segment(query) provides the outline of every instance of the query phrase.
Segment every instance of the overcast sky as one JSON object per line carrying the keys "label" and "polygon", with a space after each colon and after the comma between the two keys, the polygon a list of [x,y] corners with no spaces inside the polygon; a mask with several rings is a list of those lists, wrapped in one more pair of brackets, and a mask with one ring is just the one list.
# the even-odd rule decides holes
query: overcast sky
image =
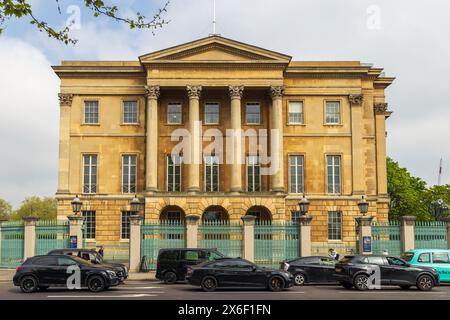
{"label": "overcast sky", "polygon": [[[450,183],[450,97],[450,2],[445,0],[412,1],[408,0],[217,0],[217,32],[226,37],[290,55],[296,60],[358,60],[385,68],[386,76],[394,76],[398,78],[387,91],[387,102],[394,113],[388,121],[388,155],[432,186],[437,183],[439,159],[444,158],[442,183]],[[0,38],[0,196],[17,207],[25,197],[33,195],[53,196],[57,188],[59,106],[57,97],[59,82],[50,67],[64,60],[136,60],[139,55],[207,36],[212,32],[212,0],[171,0],[166,17],[171,22],[153,36],[148,30],[132,31],[125,26],[104,18],[93,18],[86,9],[81,8],[80,28],[70,33],[80,41],[76,46],[66,46],[46,37],[24,21],[12,20],[6,21],[6,28]],[[38,16],[57,26],[63,26],[72,14],[67,12],[69,6],[80,5],[82,1],[72,0],[60,0],[62,13],[58,14],[54,0],[32,0],[33,6]],[[106,1],[121,6],[125,15],[135,10],[149,16],[165,1],[117,1]]]}

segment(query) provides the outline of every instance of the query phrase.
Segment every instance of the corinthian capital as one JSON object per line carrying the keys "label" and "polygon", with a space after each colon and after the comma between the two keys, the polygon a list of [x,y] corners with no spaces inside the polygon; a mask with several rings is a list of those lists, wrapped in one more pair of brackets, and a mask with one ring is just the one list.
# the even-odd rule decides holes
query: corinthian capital
{"label": "corinthian capital", "polygon": [[202,91],[202,87],[200,86],[187,86],[187,93],[189,98],[200,98],[201,92]]}
{"label": "corinthian capital", "polygon": [[72,94],[63,94],[62,93],[58,94],[58,95],[60,103],[60,106],[69,106],[69,108],[72,104],[73,96]]}
{"label": "corinthian capital", "polygon": [[147,97],[153,99],[158,99],[160,95],[160,87],[155,85],[156,86],[145,86],[146,94]]}
{"label": "corinthian capital", "polygon": [[270,89],[270,96],[273,98],[271,99],[280,98],[284,95],[284,86],[271,86]]}
{"label": "corinthian capital", "polygon": [[383,114],[387,112],[388,107],[388,103],[378,103],[374,104],[374,113],[377,114]]}
{"label": "corinthian capital", "polygon": [[240,99],[242,98],[244,89],[244,86],[229,86],[229,92],[231,99],[235,98]]}
{"label": "corinthian capital", "polygon": [[350,94],[352,95],[349,95],[349,101],[351,105],[361,105],[363,103],[364,99],[363,95],[362,94],[354,95]]}

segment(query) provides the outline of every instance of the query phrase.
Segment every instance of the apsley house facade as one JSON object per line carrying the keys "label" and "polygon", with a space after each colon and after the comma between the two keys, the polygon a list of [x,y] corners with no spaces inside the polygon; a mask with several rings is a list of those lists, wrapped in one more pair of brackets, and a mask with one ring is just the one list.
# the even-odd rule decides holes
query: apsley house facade
{"label": "apsley house facade", "polygon": [[136,195],[143,204],[140,213],[147,220],[184,221],[186,216],[196,215],[200,220],[240,221],[244,215],[254,215],[258,221],[295,221],[299,215],[299,202],[305,194],[310,203],[312,245],[318,248],[356,248],[355,218],[360,215],[358,203],[364,195],[369,203],[369,214],[380,222],[388,219],[388,204],[386,166],[386,136],[385,121],[389,116],[384,90],[393,82],[394,78],[385,77],[381,69],[355,61],[318,62],[292,61],[290,56],[218,36],[210,37],[140,56],[136,61],[65,61],[53,69],[61,79],[60,98],[60,138],[58,199],[58,219],[63,219],[72,214],[71,201],[78,195],[84,204],[81,212],[85,219],[87,240],[95,244],[127,243],[129,235],[130,200]]}

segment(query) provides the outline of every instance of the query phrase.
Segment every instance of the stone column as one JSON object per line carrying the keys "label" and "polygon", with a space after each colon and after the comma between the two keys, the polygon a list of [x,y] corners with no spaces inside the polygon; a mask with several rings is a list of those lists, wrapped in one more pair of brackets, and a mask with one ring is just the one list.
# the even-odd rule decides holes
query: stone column
{"label": "stone column", "polygon": [[[355,218],[355,219],[359,228],[359,254],[365,255],[369,255],[372,254],[372,226],[371,228],[373,217],[371,216],[362,216]],[[370,242],[370,247],[364,245],[365,240]],[[365,248],[366,246],[366,250],[364,250]]]}
{"label": "stone column", "polygon": [[387,103],[378,103],[374,105],[375,121],[376,148],[377,178],[377,193],[382,196],[387,196],[387,176],[386,153],[386,129],[385,125],[386,119],[392,112],[387,111],[388,105]]}
{"label": "stone column", "polygon": [[36,223],[39,219],[37,217],[29,216],[30,217],[25,217],[23,218],[24,224],[24,260],[28,259],[27,258],[35,256],[36,231],[35,229],[36,227]]}
{"label": "stone column", "polygon": [[130,223],[130,229],[129,252],[129,257],[130,269],[129,267],[130,272],[140,272],[141,252],[141,229],[142,217],[139,215],[133,215],[129,217]]}
{"label": "stone column", "polygon": [[312,218],[314,218],[310,215],[304,215],[299,217],[299,228],[300,228],[299,232],[300,250],[299,255],[300,253],[300,257],[311,256],[311,226]]}
{"label": "stone column", "polygon": [[271,157],[272,161],[271,165],[275,167],[276,172],[272,177],[272,192],[284,192],[284,163],[283,130],[284,125],[283,122],[283,111],[282,100],[284,93],[284,86],[272,86],[270,89],[270,94],[272,99],[271,126],[272,131],[271,134]]}
{"label": "stone column", "polygon": [[229,92],[231,100],[231,128],[233,132],[233,160],[231,174],[231,192],[243,192],[242,185],[242,143],[241,120],[241,101],[243,94],[244,86],[229,86]]}
{"label": "stone column", "polygon": [[[450,217],[446,217],[441,219],[442,221],[446,222],[447,226],[447,248],[449,248],[450,250]],[[1,236],[1,232],[0,234]]]}
{"label": "stone column", "polygon": [[242,248],[243,252],[242,253],[243,257],[241,258],[248,260],[252,262],[254,261],[254,228],[256,217],[254,216],[246,215],[241,218],[243,221],[243,237]]}
{"label": "stone column", "polygon": [[200,191],[200,178],[199,171],[200,167],[199,165],[201,160],[200,155],[200,142],[201,134],[199,124],[199,101],[201,93],[202,87],[200,86],[187,86],[187,91],[189,99],[189,131],[191,136],[190,143],[190,162],[188,165],[188,192],[194,193]]}
{"label": "stone column", "polygon": [[363,110],[362,106],[363,102],[363,95],[349,95],[349,100],[351,112],[351,124],[352,146],[352,166],[353,188],[353,194],[361,195],[365,193],[365,182],[363,156],[363,142],[362,137],[363,123]]}
{"label": "stone column", "polygon": [[186,217],[186,244],[187,248],[197,248],[198,246],[198,227],[200,216],[196,215],[189,215],[187,216]]}
{"label": "stone column", "polygon": [[414,216],[402,216],[400,217],[401,225],[401,233],[402,251],[413,250],[415,246],[414,224],[415,224],[416,217]]}
{"label": "stone column", "polygon": [[70,129],[71,113],[71,109],[73,98],[73,94],[59,94],[60,108],[60,121],[59,144],[59,152],[58,175],[58,187],[57,194],[69,194],[69,172],[70,150]]}
{"label": "stone column", "polygon": [[77,238],[77,248],[83,248],[83,235],[82,228],[84,219],[85,218],[80,215],[70,215],[69,217],[68,215],[69,223],[69,236],[76,236]]}
{"label": "stone column", "polygon": [[158,189],[158,149],[158,99],[160,95],[160,86],[146,86],[147,103],[146,118],[146,187],[146,191],[151,192],[156,192]]}

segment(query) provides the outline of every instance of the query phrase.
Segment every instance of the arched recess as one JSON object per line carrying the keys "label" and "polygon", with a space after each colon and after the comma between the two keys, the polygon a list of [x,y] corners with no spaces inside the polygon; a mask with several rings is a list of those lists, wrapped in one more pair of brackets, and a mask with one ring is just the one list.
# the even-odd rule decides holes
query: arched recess
{"label": "arched recess", "polygon": [[267,222],[272,221],[272,216],[269,209],[263,206],[253,206],[247,210],[246,215],[251,215],[256,217],[256,222]]}
{"label": "arched recess", "polygon": [[202,215],[202,220],[203,222],[208,221],[229,221],[229,215],[226,209],[220,206],[208,206],[204,211]]}
{"label": "arched recess", "polygon": [[160,211],[160,215],[159,217],[160,221],[179,222],[184,223],[185,219],[185,214],[184,210],[180,207],[175,205],[170,205],[165,207]]}

